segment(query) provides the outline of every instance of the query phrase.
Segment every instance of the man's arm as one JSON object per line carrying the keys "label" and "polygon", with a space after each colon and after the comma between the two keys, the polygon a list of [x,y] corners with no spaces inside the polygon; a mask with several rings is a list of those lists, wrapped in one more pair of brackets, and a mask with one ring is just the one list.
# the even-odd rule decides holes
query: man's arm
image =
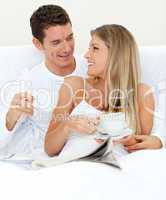
{"label": "man's arm", "polygon": [[24,115],[29,115],[29,116],[33,115],[33,96],[26,92],[24,93],[20,93],[15,95],[12,100],[10,107],[6,115],[6,126],[9,131],[12,131],[20,117]]}
{"label": "man's arm", "polygon": [[[166,123],[163,116],[162,116],[161,112],[157,111],[159,112],[155,112],[154,115],[153,127],[151,133],[151,135],[156,137],[157,138],[161,141],[162,147],[166,147]],[[163,107],[159,107],[158,110],[161,110],[162,108]]]}

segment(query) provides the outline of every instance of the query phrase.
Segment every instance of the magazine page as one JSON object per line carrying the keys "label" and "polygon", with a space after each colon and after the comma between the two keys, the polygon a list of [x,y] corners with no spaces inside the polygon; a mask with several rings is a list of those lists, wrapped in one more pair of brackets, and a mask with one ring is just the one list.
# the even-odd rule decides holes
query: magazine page
{"label": "magazine page", "polygon": [[113,166],[118,168],[121,169],[121,166],[117,156],[114,153],[114,148],[115,144],[114,146],[110,137],[107,139],[106,139],[100,147],[90,154],[84,157],[79,159],[79,160],[95,162],[101,163]]}
{"label": "magazine page", "polygon": [[[65,152],[64,150],[63,153],[58,156],[51,157],[48,159],[39,159],[32,162],[32,168],[35,169],[54,166],[59,165],[73,161],[84,161],[97,162],[105,164],[116,167],[120,169],[121,169],[121,164],[120,166],[119,158],[127,153],[123,148],[121,145],[113,145],[111,137],[110,136],[103,140],[103,143],[99,144],[96,141],[91,139],[92,140],[86,140],[88,139],[82,140],[74,140],[70,141],[69,145],[67,145],[68,148],[65,148]],[[68,147],[72,147],[72,149],[71,149]],[[87,148],[85,147],[90,147],[92,148]],[[77,151],[79,150],[77,149],[81,150],[83,151]],[[95,141],[95,145],[94,146],[94,141]]]}
{"label": "magazine page", "polygon": [[79,136],[81,137],[73,137],[68,140],[60,154],[57,156],[51,157],[48,159],[40,159],[33,161],[32,166],[35,168],[47,167],[52,166],[58,165],[69,162],[74,161],[89,155],[95,152],[99,149],[103,147],[106,142],[107,144],[107,140],[105,140],[105,142],[101,144],[97,143],[92,137],[83,137]]}

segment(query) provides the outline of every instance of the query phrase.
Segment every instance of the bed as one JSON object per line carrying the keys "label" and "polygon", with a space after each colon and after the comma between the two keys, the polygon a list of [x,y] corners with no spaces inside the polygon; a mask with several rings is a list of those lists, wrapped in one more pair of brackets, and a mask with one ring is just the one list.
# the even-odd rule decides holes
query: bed
{"label": "bed", "polygon": [[[32,199],[46,200],[47,199],[70,200],[119,200],[124,199],[131,200],[154,200],[158,199],[162,200],[166,199],[165,187],[166,183],[166,149],[158,150],[145,150],[136,152],[123,157],[120,161],[122,166],[122,170],[106,165],[98,163],[87,162],[81,161],[77,161],[54,167],[47,168],[39,170],[26,170],[15,164],[4,162],[0,162],[0,178],[1,198],[6,200],[13,199],[21,200]],[[142,65],[143,81],[153,86],[156,91],[158,104],[161,104],[163,113],[162,118],[166,110],[165,106],[166,68],[166,46],[140,47],[141,61]],[[16,80],[22,70],[33,67],[41,61],[42,55],[30,45],[26,46],[4,47],[0,47],[0,79],[1,93],[2,91],[2,87],[6,81]],[[3,109],[1,102],[0,109]]]}

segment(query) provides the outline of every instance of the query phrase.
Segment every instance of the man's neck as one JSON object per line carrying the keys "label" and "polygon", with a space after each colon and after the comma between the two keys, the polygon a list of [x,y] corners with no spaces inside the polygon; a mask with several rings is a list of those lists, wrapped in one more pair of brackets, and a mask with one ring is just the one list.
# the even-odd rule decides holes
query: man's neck
{"label": "man's neck", "polygon": [[50,63],[46,61],[45,60],[45,64],[48,70],[52,73],[59,76],[65,76],[69,75],[75,70],[76,66],[75,60],[73,56],[73,60],[70,65],[63,67],[59,67],[53,64],[54,63]]}

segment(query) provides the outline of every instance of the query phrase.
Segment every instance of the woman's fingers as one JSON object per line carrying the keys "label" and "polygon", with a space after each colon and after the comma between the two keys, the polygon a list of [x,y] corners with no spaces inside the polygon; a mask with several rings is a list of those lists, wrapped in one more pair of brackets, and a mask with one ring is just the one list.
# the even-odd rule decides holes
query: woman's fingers
{"label": "woman's fingers", "polygon": [[98,123],[99,123],[99,119],[97,118],[90,118],[90,117],[88,118],[84,116],[72,116],[71,119],[73,126],[72,124],[73,129],[74,129],[79,132],[83,133],[90,134],[96,131]]}
{"label": "woman's fingers", "polygon": [[95,140],[97,143],[101,144],[106,140],[102,139],[95,139]]}

